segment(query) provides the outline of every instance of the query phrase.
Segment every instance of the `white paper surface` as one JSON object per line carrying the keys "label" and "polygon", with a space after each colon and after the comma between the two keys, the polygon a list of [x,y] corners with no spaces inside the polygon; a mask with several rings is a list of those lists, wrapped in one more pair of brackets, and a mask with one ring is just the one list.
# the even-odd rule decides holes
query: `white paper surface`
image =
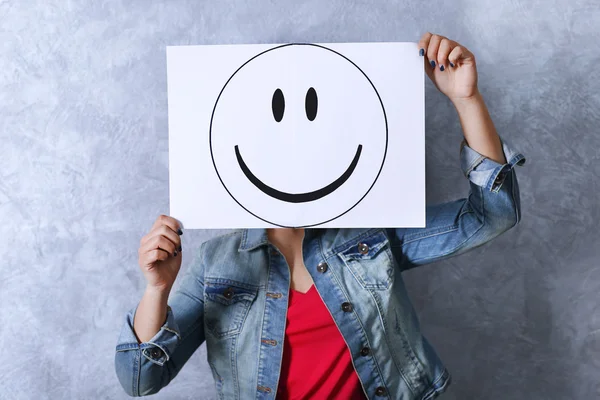
{"label": "white paper surface", "polygon": [[169,171],[170,215],[181,221],[186,229],[208,228],[309,227],[425,227],[424,70],[416,43],[337,43],[327,44],[167,46],[169,137]]}

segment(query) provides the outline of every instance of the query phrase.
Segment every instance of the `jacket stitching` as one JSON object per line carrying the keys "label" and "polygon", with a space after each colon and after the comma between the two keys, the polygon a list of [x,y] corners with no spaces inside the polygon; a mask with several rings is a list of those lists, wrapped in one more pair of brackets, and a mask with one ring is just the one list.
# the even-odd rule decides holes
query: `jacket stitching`
{"label": "jacket stitching", "polygon": [[[264,351],[265,351],[259,342],[258,348],[257,367],[257,371],[255,383],[255,386],[257,389],[263,386],[259,385],[259,381],[264,373],[264,365],[263,358],[265,358]],[[261,328],[260,330],[259,341],[262,336],[265,329],[265,324],[268,319],[267,313],[263,311],[261,319]],[[268,251],[267,256],[268,257],[267,264],[267,282],[271,275],[272,261],[272,257]],[[264,310],[267,306],[267,302],[264,303]],[[256,397],[258,397],[260,393],[256,393]],[[266,287],[269,285],[265,284],[264,286]]]}
{"label": "jacket stitching", "polygon": [[516,184],[515,186],[516,175],[514,171],[515,170],[511,170],[511,193],[515,218],[515,222],[514,226],[519,223],[520,219],[520,211],[516,201],[515,190]]}
{"label": "jacket stitching", "polygon": [[[356,311],[353,311],[356,320],[360,326],[362,332],[361,336],[366,342],[370,347],[372,347],[367,334],[365,328]],[[347,293],[345,292],[344,287],[341,283],[338,276],[332,269],[331,279],[337,280],[337,286],[342,292],[347,299],[351,300]],[[383,374],[377,361],[373,356],[372,358],[373,362],[377,368],[379,376],[381,380],[387,389],[387,384],[383,378]],[[322,250],[321,242],[320,237],[317,241],[320,249]],[[347,342],[345,338],[343,338],[347,348],[351,351]],[[331,315],[333,316],[328,306],[323,302],[326,307]],[[351,353],[351,361],[354,367],[354,360]],[[362,380],[361,383],[362,386]]]}
{"label": "jacket stitching", "polygon": [[350,243],[355,242],[360,239],[366,237],[370,236],[380,230],[380,228],[371,228],[366,231],[357,234],[347,239],[342,243],[338,245],[334,248],[327,250],[322,250],[324,256],[328,258],[332,255],[336,255],[341,250],[346,248],[350,246]]}
{"label": "jacket stitching", "polygon": [[234,397],[239,400],[239,381],[237,372],[237,353],[236,349],[237,345],[237,336],[234,336],[230,339],[232,340],[231,347],[231,351],[232,373],[232,377],[234,385]]}
{"label": "jacket stitching", "polygon": [[[476,235],[481,229],[485,224],[485,201],[484,197],[482,193],[480,193],[481,203],[482,203],[480,211],[481,218],[481,222],[479,226],[472,234],[467,236],[464,240],[448,251],[435,257],[430,258],[426,257],[420,257],[422,258],[412,260],[413,264],[414,263],[425,260],[429,260],[431,262],[447,256],[453,253],[462,248],[465,243]],[[483,188],[479,187],[478,186],[478,190],[483,191]]]}
{"label": "jacket stitching", "polygon": [[140,391],[139,387],[140,385],[141,361],[142,351],[140,348],[136,353],[134,360],[133,373],[134,379],[132,383],[132,389],[134,396],[138,396],[140,395]]}
{"label": "jacket stitching", "polygon": [[[390,342],[388,333],[389,331],[386,321],[383,317],[381,313],[382,306],[377,297],[372,291],[368,291],[373,299],[374,299],[377,306],[378,315],[382,324],[384,328],[384,339],[386,344],[390,351],[394,352],[393,348],[394,348]],[[397,370],[398,370],[402,378],[406,383],[409,390],[414,394],[416,390],[412,387],[411,380],[407,376],[402,368],[397,364],[395,357],[390,357]],[[402,346],[405,347],[405,336],[402,339]],[[379,365],[376,361],[378,368],[379,370]]]}
{"label": "jacket stitching", "polygon": [[[423,400],[431,400],[439,396],[443,392],[445,391],[451,382],[451,377],[446,369],[444,372],[438,376],[438,377],[434,382],[428,389],[426,393],[423,398]],[[442,386],[437,386],[437,383],[443,379],[444,380]]]}
{"label": "jacket stitching", "polygon": [[445,227],[439,228],[439,230],[440,231],[429,234],[423,234],[423,236],[419,236],[415,238],[404,241],[403,241],[402,245],[404,245],[416,241],[433,237],[451,232],[458,230],[458,224],[454,224]]}
{"label": "jacket stitching", "polygon": [[227,278],[223,278],[210,276],[205,276],[205,286],[216,286],[220,284],[224,284],[250,290],[256,292],[260,289],[266,287],[266,285],[262,285],[258,286],[251,284],[231,279]]}
{"label": "jacket stitching", "polygon": [[327,251],[323,251],[323,256],[328,258],[332,255],[337,255],[338,252],[349,247],[350,243],[355,242],[359,239],[373,235],[380,232],[384,232],[382,228],[371,228],[371,229],[353,236],[334,248]]}

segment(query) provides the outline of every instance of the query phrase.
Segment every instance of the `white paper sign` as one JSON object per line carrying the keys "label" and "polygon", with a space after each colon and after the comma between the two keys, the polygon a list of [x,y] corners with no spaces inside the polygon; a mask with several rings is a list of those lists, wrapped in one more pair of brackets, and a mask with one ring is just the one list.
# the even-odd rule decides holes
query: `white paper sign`
{"label": "white paper sign", "polygon": [[424,62],[415,43],[338,43],[319,44],[180,46],[167,47],[169,142],[170,215],[181,221],[186,229],[207,228],[312,227],[423,227],[425,223]]}

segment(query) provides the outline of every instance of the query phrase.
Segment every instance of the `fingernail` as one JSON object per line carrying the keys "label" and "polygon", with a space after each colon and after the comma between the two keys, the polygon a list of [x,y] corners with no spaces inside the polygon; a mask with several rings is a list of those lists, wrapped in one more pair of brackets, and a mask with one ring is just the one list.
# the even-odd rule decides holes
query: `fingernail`
{"label": "fingernail", "polygon": [[181,236],[183,233],[184,232],[180,229],[179,228],[177,232],[178,234],[179,235]]}
{"label": "fingernail", "polygon": [[435,67],[436,64],[435,61],[432,60],[430,63],[432,67]]}
{"label": "fingernail", "polygon": [[444,71],[445,68],[444,65],[440,65],[440,70],[443,71]]}
{"label": "fingernail", "polygon": [[450,66],[453,67],[454,67],[454,65],[451,61],[450,63]]}
{"label": "fingernail", "polygon": [[179,245],[178,251],[181,252],[182,251],[182,247],[180,246]]}
{"label": "fingernail", "polygon": [[419,54],[420,56],[424,56],[425,53],[423,48],[421,48],[419,52]]}
{"label": "fingernail", "polygon": [[173,255],[175,257],[176,257],[178,253],[176,250]]}

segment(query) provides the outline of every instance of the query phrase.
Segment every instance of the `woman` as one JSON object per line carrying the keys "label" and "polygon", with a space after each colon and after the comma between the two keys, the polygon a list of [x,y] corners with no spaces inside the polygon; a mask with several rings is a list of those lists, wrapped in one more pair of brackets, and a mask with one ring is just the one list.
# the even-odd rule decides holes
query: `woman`
{"label": "woman", "polygon": [[418,43],[427,75],[441,92],[448,96],[457,110],[465,136],[460,148],[461,166],[470,183],[468,198],[426,208],[426,228],[386,229],[261,229],[236,231],[203,243],[177,291],[167,300],[181,264],[181,226],[174,218],[161,215],[147,235],[142,238],[139,251],[139,264],[147,280],[147,288],[138,306],[128,313],[117,344],[115,364],[118,377],[127,394],[138,396],[156,393],[173,379],[196,349],[206,340],[207,356],[219,398],[231,399],[272,398],[309,399],[432,399],[445,390],[450,382],[450,376],[429,343],[420,332],[419,324],[403,283],[401,272],[415,266],[457,255],[485,243],[516,225],[520,219],[519,189],[513,166],[524,164],[524,157],[510,148],[497,134],[478,88],[475,58],[468,49],[442,36],[426,33]]}

